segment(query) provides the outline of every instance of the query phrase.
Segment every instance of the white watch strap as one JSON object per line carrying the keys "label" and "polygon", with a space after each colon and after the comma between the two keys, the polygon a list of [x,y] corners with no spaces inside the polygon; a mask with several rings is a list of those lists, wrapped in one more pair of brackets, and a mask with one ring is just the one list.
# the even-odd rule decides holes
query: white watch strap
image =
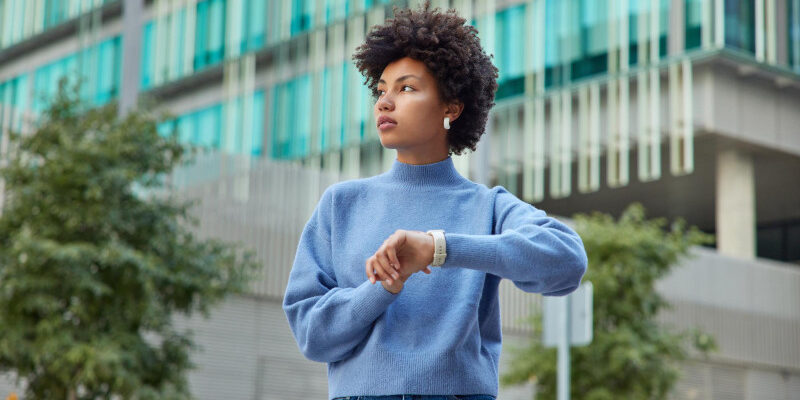
{"label": "white watch strap", "polygon": [[446,245],[444,231],[445,230],[437,229],[435,230],[428,230],[426,233],[430,234],[434,239],[434,254],[433,261],[430,266],[440,266],[444,264],[446,256]]}

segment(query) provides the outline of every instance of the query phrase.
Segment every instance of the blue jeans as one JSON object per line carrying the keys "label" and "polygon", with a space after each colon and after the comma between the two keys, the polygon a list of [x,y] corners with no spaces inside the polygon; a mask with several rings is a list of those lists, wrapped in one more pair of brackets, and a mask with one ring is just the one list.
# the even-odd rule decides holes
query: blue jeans
{"label": "blue jeans", "polygon": [[489,395],[420,395],[406,394],[404,395],[374,396],[350,396],[333,398],[333,400],[496,400],[495,396]]}

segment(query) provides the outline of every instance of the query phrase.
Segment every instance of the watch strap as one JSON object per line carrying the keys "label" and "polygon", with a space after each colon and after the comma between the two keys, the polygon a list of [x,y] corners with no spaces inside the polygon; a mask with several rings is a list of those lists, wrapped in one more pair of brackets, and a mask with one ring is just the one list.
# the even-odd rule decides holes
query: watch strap
{"label": "watch strap", "polygon": [[446,257],[446,244],[445,239],[444,230],[438,229],[428,230],[426,233],[431,235],[434,239],[434,251],[433,262],[429,265],[434,266],[440,266],[444,264]]}

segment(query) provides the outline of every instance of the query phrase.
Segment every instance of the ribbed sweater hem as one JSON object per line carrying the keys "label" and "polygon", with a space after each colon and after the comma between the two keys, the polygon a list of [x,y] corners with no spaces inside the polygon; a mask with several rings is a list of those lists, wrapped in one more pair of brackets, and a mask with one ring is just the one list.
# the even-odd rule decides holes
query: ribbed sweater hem
{"label": "ribbed sweater hem", "polygon": [[[434,352],[404,353],[372,348],[367,349],[359,349],[347,360],[328,364],[329,399],[346,396],[373,396],[407,394],[436,395],[488,394],[496,397],[498,390],[498,377],[497,366],[491,354],[484,347],[479,355],[462,352],[454,352],[438,353]],[[384,371],[381,376],[375,376],[375,371]]]}

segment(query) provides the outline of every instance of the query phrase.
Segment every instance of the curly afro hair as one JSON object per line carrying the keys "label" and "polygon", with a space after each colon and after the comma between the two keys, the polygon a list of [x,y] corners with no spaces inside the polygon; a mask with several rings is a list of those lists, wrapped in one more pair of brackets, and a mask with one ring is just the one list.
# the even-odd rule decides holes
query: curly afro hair
{"label": "curly afro hair", "polygon": [[435,77],[440,96],[446,102],[461,101],[464,107],[458,119],[452,122],[447,135],[450,153],[460,155],[467,147],[475,152],[477,143],[484,132],[490,109],[495,105],[494,101],[497,84],[498,70],[481,47],[476,28],[470,25],[452,9],[442,14],[439,8],[430,11],[430,1],[426,0],[419,10],[403,9],[398,11],[397,6],[393,6],[394,18],[387,19],[383,25],[376,25],[369,32],[364,43],[357,47],[353,57],[356,67],[366,79],[365,83],[370,90],[374,101],[378,98],[377,84],[383,71],[388,64],[400,58],[407,57],[423,62]]}

